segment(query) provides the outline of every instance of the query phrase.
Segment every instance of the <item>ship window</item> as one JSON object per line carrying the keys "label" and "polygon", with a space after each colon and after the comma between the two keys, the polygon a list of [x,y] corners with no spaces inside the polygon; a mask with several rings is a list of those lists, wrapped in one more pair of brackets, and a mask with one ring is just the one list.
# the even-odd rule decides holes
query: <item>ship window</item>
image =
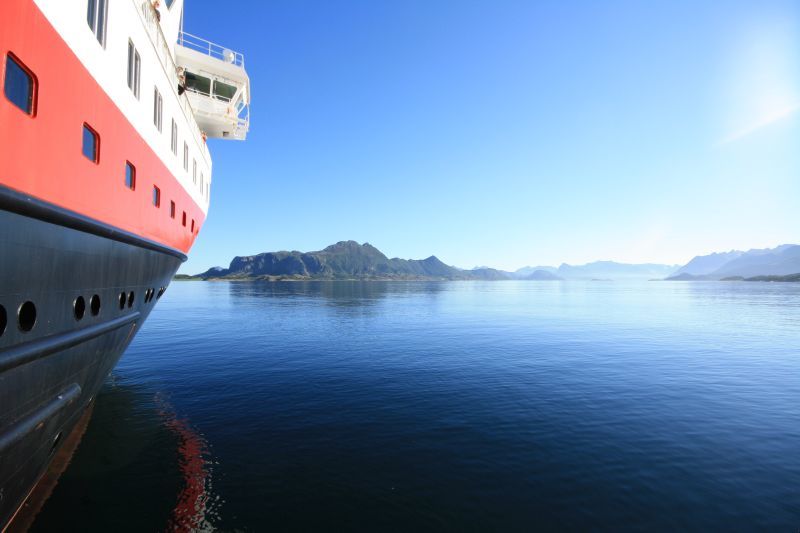
{"label": "ship window", "polygon": [[80,321],[84,317],[86,308],[85,300],[84,300],[83,296],[78,296],[73,303],[73,310],[74,316],[76,321]]}
{"label": "ship window", "polygon": [[196,159],[193,159],[193,181],[195,185],[197,182],[197,164]]}
{"label": "ship window", "polygon": [[188,145],[185,141],[184,145],[183,156],[183,166],[185,171],[188,171],[189,151]]}
{"label": "ship window", "polygon": [[27,114],[34,116],[37,87],[36,81],[31,72],[27,69],[14,57],[8,53],[6,60],[4,87],[5,96],[16,106]]}
{"label": "ship window", "polygon": [[101,308],[101,303],[99,295],[95,294],[90,299],[90,310],[92,315],[96,317],[99,313]]}
{"label": "ship window", "polygon": [[126,301],[126,294],[125,292],[121,292],[119,296],[119,309],[122,310],[124,309]]}
{"label": "ship window", "polygon": [[154,186],[153,189],[152,201],[154,206],[156,207],[160,207],[160,200],[161,196],[160,193],[160,189],[156,186]]}
{"label": "ship window", "polygon": [[162,130],[163,103],[163,99],[157,88],[154,88],[154,123],[160,133]]}
{"label": "ship window", "polygon": [[[5,331],[7,323],[7,314],[5,309],[1,304],[0,306],[0,336],[2,336]],[[159,294],[159,298],[160,296],[162,294]]]}
{"label": "ship window", "polygon": [[18,310],[18,323],[19,329],[23,332],[28,332],[32,330],[36,323],[37,311],[34,303],[30,301],[27,301],[21,305]]}
{"label": "ship window", "polygon": [[211,85],[211,79],[186,71],[186,88],[189,90],[206,95],[210,95]]}
{"label": "ship window", "polygon": [[176,205],[174,201],[171,201],[170,204],[170,217],[174,219],[176,214]]}
{"label": "ship window", "polygon": [[202,172],[201,171],[200,178],[200,186],[201,194],[203,193],[204,187],[204,177]]}
{"label": "ship window", "polygon": [[141,60],[138,52],[132,42],[129,39],[128,48],[128,59],[127,82],[128,86],[136,97],[139,98],[140,90],[139,92],[140,82]]}
{"label": "ship window", "polygon": [[193,218],[191,221],[191,232],[194,233],[195,229],[195,221]]}
{"label": "ship window", "polygon": [[87,13],[87,23],[101,45],[105,46],[106,36],[107,6],[107,0],[88,0]]}
{"label": "ship window", "polygon": [[135,190],[136,172],[135,168],[130,162],[126,162],[125,175],[125,186],[131,190]]}
{"label": "ship window", "polygon": [[128,294],[127,303],[127,307],[130,308],[131,308],[134,302],[135,296],[134,292],[132,291],[131,290]]}
{"label": "ship window", "polygon": [[82,144],[82,152],[84,156],[95,163],[99,163],[99,136],[95,131],[86,124],[83,125]]}
{"label": "ship window", "polygon": [[172,119],[171,138],[171,149],[174,154],[177,155],[177,148],[178,144],[177,133],[177,124],[174,119]]}
{"label": "ship window", "polygon": [[182,225],[185,227],[187,223],[187,215],[185,211],[184,211],[182,215]]}
{"label": "ship window", "polygon": [[218,99],[230,102],[236,93],[237,91],[237,87],[216,80],[215,79],[213,83],[214,89],[214,96]]}

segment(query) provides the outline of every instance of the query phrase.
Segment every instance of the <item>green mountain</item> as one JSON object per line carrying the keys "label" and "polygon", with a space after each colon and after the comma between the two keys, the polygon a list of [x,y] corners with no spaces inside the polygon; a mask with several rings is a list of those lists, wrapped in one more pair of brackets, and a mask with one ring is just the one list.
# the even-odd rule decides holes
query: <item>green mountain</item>
{"label": "green mountain", "polygon": [[287,251],[271,252],[248,256],[236,256],[227,269],[215,267],[193,277],[203,279],[315,279],[326,280],[349,279],[426,280],[481,280],[510,279],[508,273],[488,268],[463,270],[447,265],[434,256],[419,260],[389,258],[369,243],[360,244],[354,241],[341,241],[322,250],[311,252]]}

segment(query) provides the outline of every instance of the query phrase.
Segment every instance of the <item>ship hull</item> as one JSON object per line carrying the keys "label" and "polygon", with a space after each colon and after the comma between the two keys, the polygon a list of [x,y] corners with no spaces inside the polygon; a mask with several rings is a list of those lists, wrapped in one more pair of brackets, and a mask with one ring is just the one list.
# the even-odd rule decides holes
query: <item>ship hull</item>
{"label": "ship hull", "polygon": [[[7,525],[46,469],[151,311],[185,257],[181,252],[0,186],[0,316],[5,311],[5,326],[0,337],[0,514],[0,527]],[[35,307],[35,320],[31,318],[31,305]],[[77,303],[82,296],[85,307]]]}

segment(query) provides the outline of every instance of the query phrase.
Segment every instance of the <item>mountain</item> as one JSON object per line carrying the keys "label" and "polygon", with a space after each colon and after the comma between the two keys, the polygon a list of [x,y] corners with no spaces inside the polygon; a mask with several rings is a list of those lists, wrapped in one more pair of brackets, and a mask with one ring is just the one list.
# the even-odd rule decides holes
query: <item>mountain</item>
{"label": "mountain", "polygon": [[732,260],[741,256],[744,252],[736,250],[728,252],[714,253],[703,256],[696,256],[688,263],[675,272],[672,276],[676,276],[682,274],[688,274],[694,276],[701,276],[710,274]]}
{"label": "mountain", "polygon": [[468,271],[445,264],[434,255],[422,260],[389,258],[369,243],[360,244],[354,241],[342,241],[318,251],[307,252],[293,251],[281,251],[234,257],[228,268],[215,267],[194,276],[181,275],[181,279],[297,279],[301,280],[314,279],[326,280],[347,279],[415,280],[566,280],[639,280],[662,279],[687,281],[733,279],[775,279],[800,274],[800,245],[786,244],[774,248],[724,252],[695,257],[682,267],[659,264],[628,264],[609,261],[598,261],[582,265],[563,264],[558,267],[526,267],[510,272],[481,266]]}
{"label": "mountain", "polygon": [[773,249],[761,250],[751,250],[730,261],[710,274],[717,279],[733,276],[751,277],[760,276],[784,276],[800,272],[800,245],[783,245]]}
{"label": "mountain", "polygon": [[800,273],[800,245],[785,244],[771,249],[753,249],[745,252],[739,251],[734,251],[695,257],[672,276],[667,278],[671,281],[678,280],[719,280],[727,278],[748,278],[768,276],[785,276]]}
{"label": "mountain", "polygon": [[529,280],[542,281],[560,281],[564,279],[555,274],[549,271],[539,269],[534,271],[521,279]]}
{"label": "mountain", "polygon": [[542,271],[549,272],[555,275],[558,269],[556,267],[548,266],[527,266],[517,270],[514,272],[510,273],[511,277],[518,279],[525,279],[537,271]]}
{"label": "mountain", "polygon": [[609,261],[597,261],[578,266],[563,264],[557,269],[557,275],[566,279],[604,279],[627,280],[639,280],[662,279],[668,276],[678,268],[674,265],[652,264],[628,264]]}
{"label": "mountain", "polygon": [[322,250],[311,252],[288,251],[270,252],[249,256],[236,256],[227,269],[215,267],[194,277],[204,279],[417,279],[440,280],[483,280],[510,279],[508,274],[498,270],[486,268],[465,271],[445,264],[435,256],[420,260],[390,259],[369,243],[360,244],[354,241],[341,241]]}

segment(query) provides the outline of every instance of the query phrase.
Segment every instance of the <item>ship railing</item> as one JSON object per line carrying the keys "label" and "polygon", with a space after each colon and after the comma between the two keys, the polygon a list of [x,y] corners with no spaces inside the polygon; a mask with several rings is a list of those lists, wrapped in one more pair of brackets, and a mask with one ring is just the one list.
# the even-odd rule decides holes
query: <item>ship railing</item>
{"label": "ship railing", "polygon": [[197,36],[181,31],[178,38],[178,44],[186,48],[191,49],[214,58],[234,65],[244,69],[244,55]]}
{"label": "ship railing", "polygon": [[208,164],[210,160],[207,146],[195,119],[195,112],[186,94],[178,94],[179,81],[178,73],[172,53],[172,48],[166,39],[160,27],[159,15],[150,0],[132,0],[142,18],[143,24],[159,59],[165,74],[180,105],[187,123],[197,144],[200,148]]}

